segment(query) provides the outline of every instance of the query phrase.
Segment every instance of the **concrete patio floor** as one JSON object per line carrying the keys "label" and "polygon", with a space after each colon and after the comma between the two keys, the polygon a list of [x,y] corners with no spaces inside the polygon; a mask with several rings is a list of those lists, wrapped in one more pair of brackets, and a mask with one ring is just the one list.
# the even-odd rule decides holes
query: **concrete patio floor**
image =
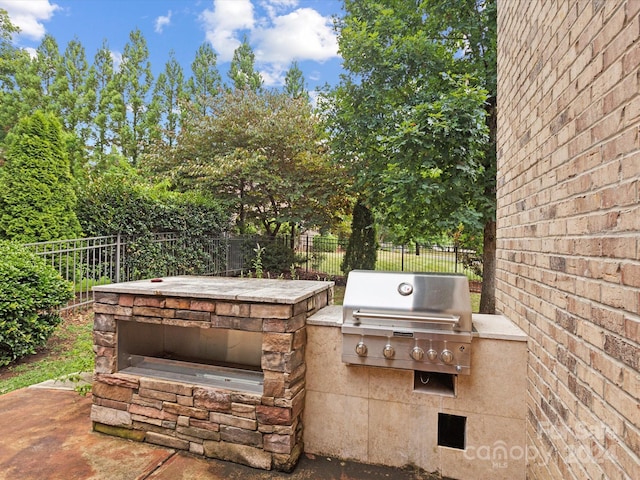
{"label": "concrete patio floor", "polygon": [[360,464],[305,454],[292,474],[257,470],[232,463],[196,457],[181,451],[123,439],[93,432],[90,419],[91,398],[82,396],[60,384],[47,382],[40,385],[19,390],[0,396],[0,480],[207,480],[265,479],[298,480],[320,479],[325,480],[422,480],[435,478],[426,473]]}

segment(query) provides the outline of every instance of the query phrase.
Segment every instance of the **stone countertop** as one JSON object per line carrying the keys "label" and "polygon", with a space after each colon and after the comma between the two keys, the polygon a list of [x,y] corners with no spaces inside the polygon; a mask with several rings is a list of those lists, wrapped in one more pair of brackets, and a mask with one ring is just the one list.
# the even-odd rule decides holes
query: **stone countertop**
{"label": "stone countertop", "polygon": [[[479,338],[505,340],[518,341],[527,342],[527,336],[525,332],[508,319],[502,315],[473,314],[472,318],[473,326],[473,336]],[[332,305],[322,309],[307,319],[307,324],[310,325],[336,327],[342,327],[342,306],[336,305]]]}
{"label": "stone countertop", "polygon": [[334,282],[322,281],[266,279],[228,277],[178,276],[150,280],[150,279],[96,286],[92,288],[96,292],[143,295],[155,295],[173,297],[203,298],[219,300],[248,301],[252,302],[286,304],[295,304],[312,296],[333,287]]}

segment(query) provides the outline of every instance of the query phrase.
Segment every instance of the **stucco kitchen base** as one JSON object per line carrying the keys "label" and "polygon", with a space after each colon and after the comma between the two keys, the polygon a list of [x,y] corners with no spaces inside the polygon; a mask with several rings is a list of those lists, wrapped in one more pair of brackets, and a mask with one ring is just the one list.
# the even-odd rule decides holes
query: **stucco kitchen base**
{"label": "stucco kitchen base", "polygon": [[[455,479],[524,479],[527,454],[525,440],[525,412],[527,343],[525,334],[507,319],[498,315],[473,315],[474,333],[470,375],[460,375],[455,378],[455,392],[440,392],[423,387],[412,371],[374,367],[345,365],[341,360],[341,307],[330,305],[308,319],[306,356],[307,374],[305,407],[303,417],[305,451],[368,463],[399,467],[411,465]],[[439,422],[451,417],[467,419],[463,433],[464,448],[454,448],[439,445],[438,430]]]}

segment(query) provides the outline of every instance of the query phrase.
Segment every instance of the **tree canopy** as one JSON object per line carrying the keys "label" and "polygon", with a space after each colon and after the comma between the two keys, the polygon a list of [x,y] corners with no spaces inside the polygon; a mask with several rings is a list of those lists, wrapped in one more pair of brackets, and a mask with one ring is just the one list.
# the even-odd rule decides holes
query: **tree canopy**
{"label": "tree canopy", "polygon": [[495,0],[463,0],[456,2],[441,0],[401,0],[371,1],[345,0],[345,14],[336,24],[345,73],[337,87],[321,100],[331,137],[331,146],[336,162],[348,170],[354,180],[353,191],[375,209],[378,217],[403,241],[465,229],[479,234],[495,221],[495,133],[492,129],[495,99]]}
{"label": "tree canopy", "polygon": [[212,104],[212,114],[203,116],[194,113],[182,130],[175,149],[163,149],[148,157],[146,165],[156,173],[169,174],[179,189],[197,188],[216,193],[234,211],[238,230],[242,233],[249,232],[251,226],[257,226],[270,236],[276,236],[284,225],[309,227],[331,224],[337,212],[344,211],[345,202],[340,179],[328,161],[317,120],[307,100],[272,91],[255,92],[248,89],[238,89],[220,94]]}

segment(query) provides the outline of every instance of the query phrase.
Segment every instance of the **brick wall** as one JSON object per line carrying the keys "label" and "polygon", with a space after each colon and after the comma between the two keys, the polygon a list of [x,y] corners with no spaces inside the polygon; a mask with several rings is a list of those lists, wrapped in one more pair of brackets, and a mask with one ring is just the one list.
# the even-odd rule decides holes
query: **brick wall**
{"label": "brick wall", "polygon": [[529,334],[527,409],[528,475],[532,479],[636,478],[640,467],[640,363],[639,344],[640,322],[640,0],[498,0],[498,113],[497,308]]}

